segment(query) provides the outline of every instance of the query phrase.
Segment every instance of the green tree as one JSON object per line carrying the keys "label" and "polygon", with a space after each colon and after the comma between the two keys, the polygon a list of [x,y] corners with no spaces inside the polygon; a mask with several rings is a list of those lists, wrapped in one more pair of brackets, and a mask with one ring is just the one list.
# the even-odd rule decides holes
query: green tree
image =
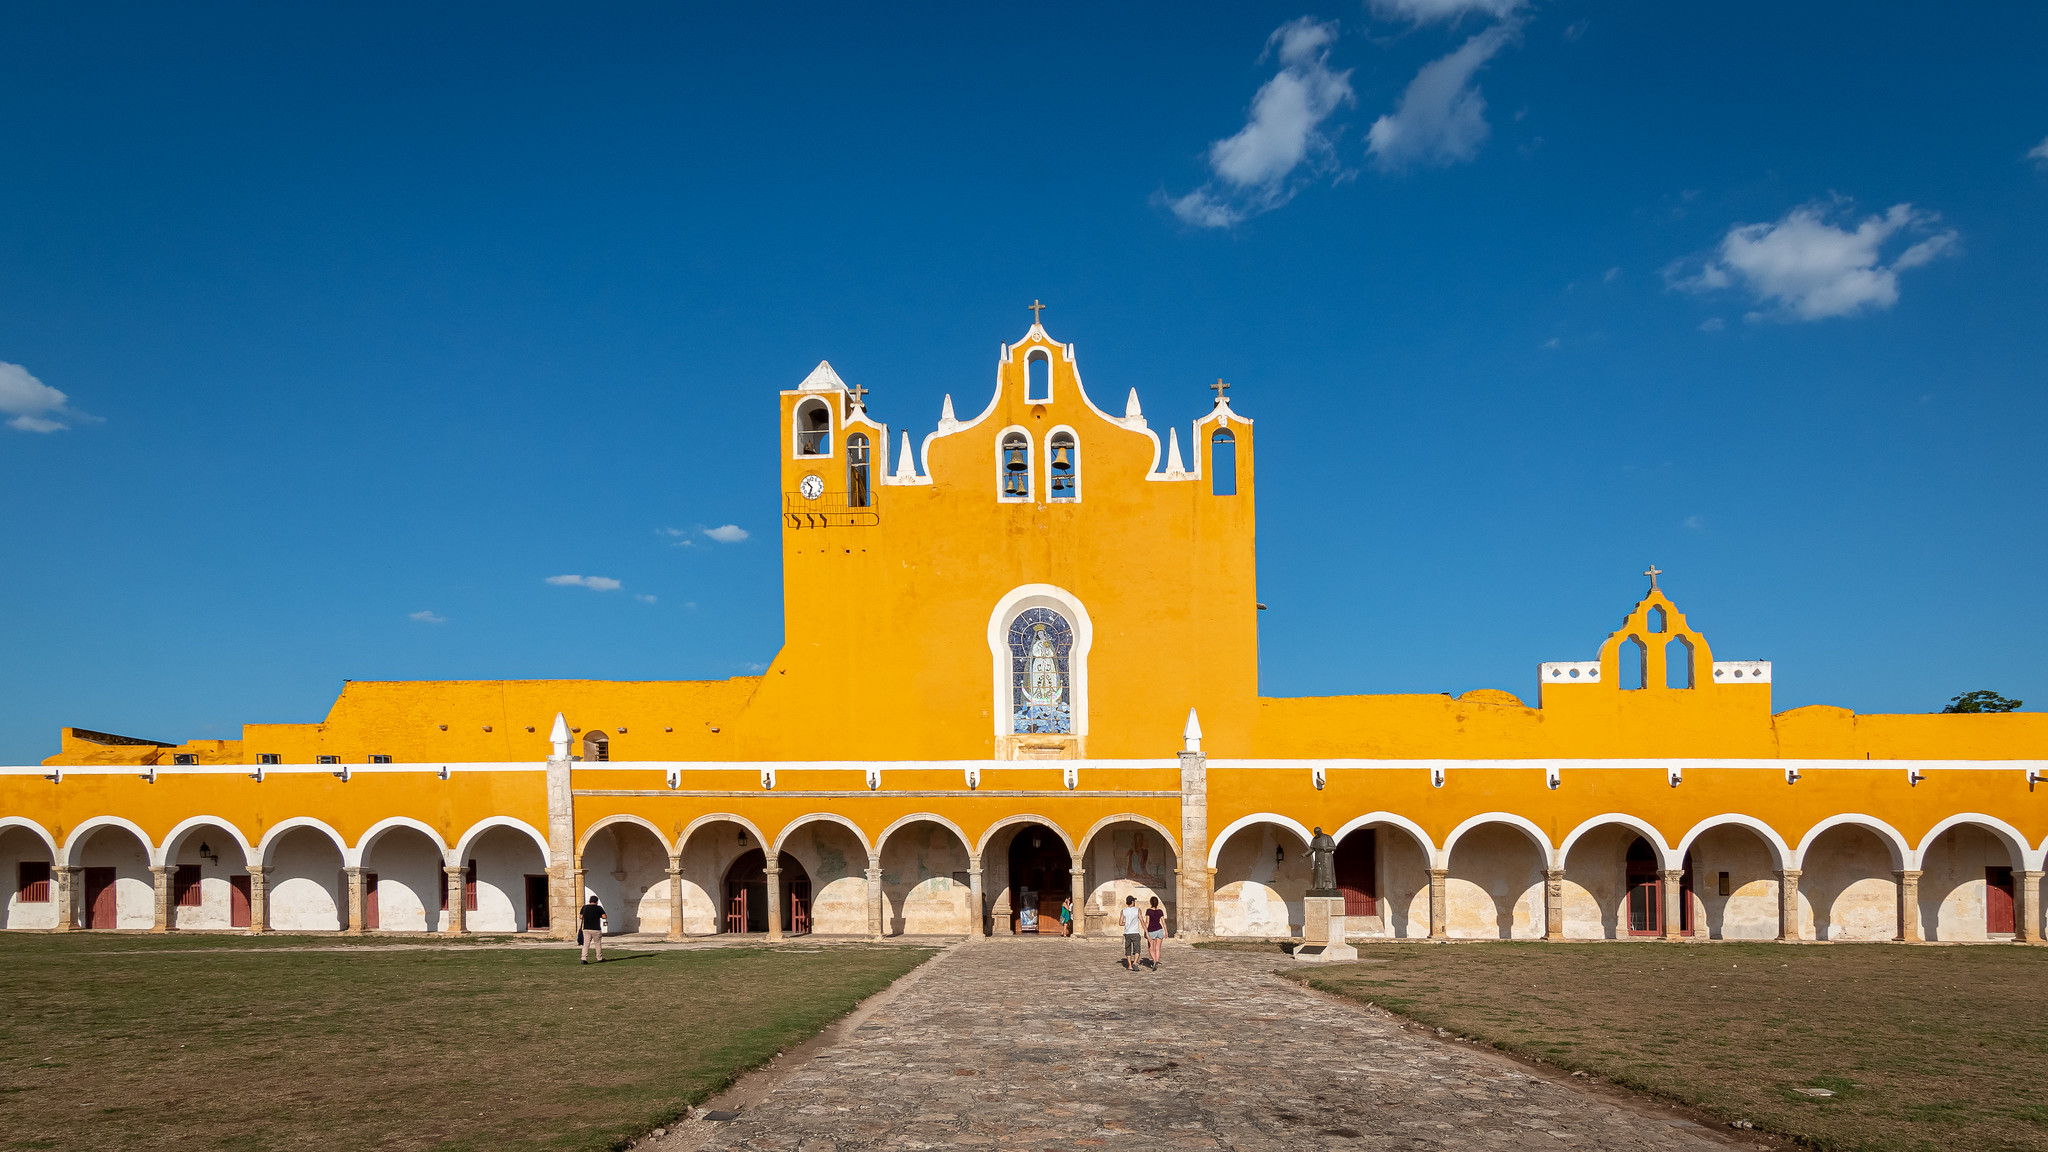
{"label": "green tree", "polygon": [[2006,698],[1991,690],[1976,690],[1953,697],[1950,703],[1942,709],[1941,713],[1996,713],[2011,712],[2020,708],[2024,701]]}

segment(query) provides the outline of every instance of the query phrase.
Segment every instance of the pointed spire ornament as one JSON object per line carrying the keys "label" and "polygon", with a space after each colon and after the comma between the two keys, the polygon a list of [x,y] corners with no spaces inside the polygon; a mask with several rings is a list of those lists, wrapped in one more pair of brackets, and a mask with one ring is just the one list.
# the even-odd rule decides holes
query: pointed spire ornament
{"label": "pointed spire ornament", "polygon": [[912,458],[912,447],[910,438],[906,430],[902,435],[901,447],[894,476],[899,480],[911,480],[916,478],[916,473]]}
{"label": "pointed spire ornament", "polygon": [[1188,752],[1201,752],[1202,731],[1195,707],[1191,707],[1189,711],[1183,734],[1184,742],[1184,750]]}
{"label": "pointed spire ornament", "polygon": [[570,733],[564,715],[558,712],[549,736],[553,746],[553,758],[557,760],[569,759]]}
{"label": "pointed spire ornament", "polygon": [[1129,393],[1124,415],[1126,419],[1138,418],[1143,417],[1137,390],[1133,387]]}
{"label": "pointed spire ornament", "polygon": [[957,423],[950,394],[946,394],[943,399],[940,423],[946,425]]}
{"label": "pointed spire ornament", "polygon": [[1169,429],[1169,444],[1166,475],[1181,475],[1186,473],[1177,437],[1177,429]]}

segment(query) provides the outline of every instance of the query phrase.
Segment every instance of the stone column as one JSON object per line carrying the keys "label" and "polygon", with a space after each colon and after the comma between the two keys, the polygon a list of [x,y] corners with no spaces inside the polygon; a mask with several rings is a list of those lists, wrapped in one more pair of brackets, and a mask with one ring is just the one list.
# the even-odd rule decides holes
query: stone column
{"label": "stone column", "polygon": [[1177,912],[1179,936],[1201,940],[1213,933],[1212,886],[1206,883],[1205,873],[1209,852],[1207,808],[1206,755],[1199,751],[1181,751],[1179,755],[1181,778],[1181,841],[1178,855]]}
{"label": "stone column", "polygon": [[567,754],[567,743],[555,745],[560,754],[547,760],[545,784],[548,809],[549,875],[549,937],[570,941],[576,934],[577,908],[584,900],[580,873],[576,872],[575,827],[571,764]]}
{"label": "stone column", "polygon": [[447,935],[458,936],[465,934],[465,870],[462,866],[443,867],[447,878],[448,894],[448,917],[444,931]]}
{"label": "stone column", "polygon": [[1923,871],[1915,869],[1893,871],[1898,887],[1898,930],[1894,939],[1901,942],[1920,942],[1922,938],[1920,930],[1918,888]]}
{"label": "stone column", "polygon": [[2043,944],[2041,887],[2044,873],[2040,870],[2019,872],[2021,882],[2018,891],[2019,931],[2017,937],[2023,944]]}
{"label": "stone column", "polygon": [[346,923],[343,930],[346,935],[363,935],[366,930],[367,908],[367,897],[364,868],[358,866],[344,868],[348,886]]}
{"label": "stone column", "polygon": [[1663,920],[1661,938],[1668,941],[1680,940],[1683,920],[1682,902],[1685,898],[1682,888],[1683,871],[1679,869],[1659,869],[1659,876],[1662,883],[1662,896]]}
{"label": "stone column", "polygon": [[[1078,938],[1085,936],[1086,879],[1084,867],[1072,867],[1070,871],[1070,886],[1074,896],[1074,912],[1073,935]],[[1184,914],[1180,926],[1182,936],[1188,935]]]}
{"label": "stone column", "polygon": [[[581,908],[586,899],[586,883],[587,873],[578,860],[570,872],[571,893],[568,902],[569,909],[568,918],[571,925],[580,925]],[[551,876],[550,887],[550,938],[562,938],[553,929],[558,920],[554,913],[557,899],[553,890],[555,886]],[[573,928],[566,937],[573,941],[577,930]]]}
{"label": "stone column", "polygon": [[154,915],[151,933],[163,933],[170,930],[173,911],[172,901],[173,897],[172,885],[177,868],[173,865],[153,865],[149,868],[152,873],[154,896]]}
{"label": "stone column", "polygon": [[679,858],[671,858],[667,873],[669,880],[669,924],[666,939],[670,941],[680,941],[685,938],[683,929],[684,909],[681,862]]}
{"label": "stone column", "polygon": [[1448,938],[1448,928],[1447,887],[1448,869],[1440,868],[1428,869],[1430,919],[1429,938],[1439,940]]}
{"label": "stone column", "polygon": [[1801,871],[1797,869],[1782,869],[1777,872],[1780,888],[1780,929],[1777,939],[1781,942],[1799,942],[1802,938],[1799,909],[1798,890]]}
{"label": "stone column", "polygon": [[1560,868],[1544,870],[1545,918],[1545,940],[1550,941],[1564,941],[1564,870]]}
{"label": "stone column", "polygon": [[250,931],[253,935],[271,931],[269,911],[269,875],[274,866],[253,864],[246,867],[251,876],[250,891]]}
{"label": "stone column", "polygon": [[969,861],[970,897],[973,917],[970,934],[970,938],[983,938],[987,936],[988,911],[984,902],[983,877],[980,856],[971,856]]}
{"label": "stone column", "polygon": [[54,930],[58,932],[70,932],[77,928],[74,889],[74,879],[77,869],[67,865],[57,864],[52,866],[52,878],[53,896],[56,902],[57,920]]}
{"label": "stone column", "polygon": [[781,912],[779,854],[775,854],[765,866],[767,914],[767,938],[771,943],[783,940],[783,928]]}
{"label": "stone column", "polygon": [[882,873],[880,855],[870,855],[869,865],[866,870],[869,930],[871,938],[875,941],[881,941],[884,937],[884,923],[882,889]]}

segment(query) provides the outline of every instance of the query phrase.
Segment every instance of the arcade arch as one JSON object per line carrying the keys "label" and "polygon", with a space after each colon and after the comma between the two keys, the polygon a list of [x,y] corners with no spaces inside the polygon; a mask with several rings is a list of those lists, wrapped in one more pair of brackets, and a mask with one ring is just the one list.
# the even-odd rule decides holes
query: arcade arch
{"label": "arcade arch", "polygon": [[1137,896],[1140,907],[1147,906],[1150,898],[1156,896],[1167,915],[1168,934],[1178,934],[1176,877],[1179,865],[1174,835],[1156,821],[1132,812],[1100,820],[1081,840],[1079,855],[1083,891],[1077,895],[1077,915],[1083,916],[1088,934],[1121,934],[1120,909],[1126,896]]}
{"label": "arcade arch", "polygon": [[149,929],[155,924],[155,884],[150,870],[153,854],[147,838],[131,822],[105,816],[81,824],[66,843],[65,855],[73,867],[80,869],[73,880],[77,927],[87,929]]}
{"label": "arcade arch", "polygon": [[580,905],[594,894],[606,910],[611,933],[669,933],[671,916],[670,869],[671,857],[667,843],[651,823],[634,816],[610,817],[587,830],[577,856],[583,886],[576,902]]}
{"label": "arcade arch", "polygon": [[1500,812],[1466,820],[1447,837],[1442,856],[1445,862],[1443,929],[1450,938],[1499,939],[1542,939],[1546,933],[1545,875],[1551,856],[1551,847],[1541,830],[1525,819]]}
{"label": "arcade arch", "polygon": [[54,929],[58,923],[58,895],[54,869],[59,857],[54,839],[36,822],[17,817],[0,817],[0,881],[10,885],[0,927],[14,929]]}
{"label": "arcade arch", "polygon": [[226,821],[213,817],[197,817],[182,822],[168,833],[159,849],[159,865],[173,869],[170,875],[171,887],[167,927],[179,930],[212,930],[245,929],[251,926],[252,904],[251,876],[247,867],[252,849],[238,830]]}
{"label": "arcade arch", "polygon": [[931,814],[919,814],[896,821],[879,836],[881,931],[883,935],[967,935],[975,930],[978,917],[971,900],[971,859],[968,839],[955,824]]}
{"label": "arcade arch", "polygon": [[728,899],[724,881],[735,860],[749,852],[759,850],[765,841],[751,822],[729,814],[710,814],[692,821],[680,836],[679,853],[682,893],[682,934],[696,936],[717,934],[725,930]]}
{"label": "arcade arch", "polygon": [[2027,867],[2028,845],[2006,822],[1977,813],[1953,815],[1930,828],[1915,853],[1919,874],[1916,884],[1902,894],[1901,913],[1917,917],[1920,934],[1924,939],[1946,941],[2008,939],[2020,934],[2020,885]]}
{"label": "arcade arch", "polygon": [[[781,831],[777,841],[784,887],[802,900],[806,931],[837,935],[869,935],[867,870],[872,860],[863,834],[853,822],[834,814],[816,813],[797,819]],[[786,931],[794,931],[799,925],[792,904],[783,923]],[[808,890],[801,893],[792,885],[801,882]]]}

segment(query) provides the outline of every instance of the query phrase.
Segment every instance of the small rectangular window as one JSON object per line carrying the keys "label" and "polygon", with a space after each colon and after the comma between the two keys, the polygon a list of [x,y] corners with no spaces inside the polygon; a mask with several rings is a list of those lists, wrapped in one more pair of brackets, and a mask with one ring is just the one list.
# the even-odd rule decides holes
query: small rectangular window
{"label": "small rectangular window", "polygon": [[392,762],[391,756],[373,754],[368,758],[368,762],[374,764],[388,764]]}
{"label": "small rectangular window", "polygon": [[184,753],[174,753],[172,759],[174,765],[183,765],[190,766],[197,765],[198,761],[196,754]]}
{"label": "small rectangular window", "polygon": [[340,758],[335,755],[321,755],[317,757],[318,764],[336,764],[340,763]]}
{"label": "small rectangular window", "polygon": [[202,907],[201,866],[196,864],[178,864],[174,877],[173,888],[173,902],[176,907]]}
{"label": "small rectangular window", "polygon": [[45,862],[24,861],[18,865],[18,887],[17,903],[42,903],[51,901],[50,884],[52,864]]}
{"label": "small rectangular window", "polygon": [[1718,873],[1717,891],[1719,896],[1727,896],[1731,894],[1731,880],[1730,873],[1724,871]]}
{"label": "small rectangular window", "polygon": [[281,764],[281,755],[273,753],[266,753],[264,754],[259,754],[259,763],[268,765]]}

